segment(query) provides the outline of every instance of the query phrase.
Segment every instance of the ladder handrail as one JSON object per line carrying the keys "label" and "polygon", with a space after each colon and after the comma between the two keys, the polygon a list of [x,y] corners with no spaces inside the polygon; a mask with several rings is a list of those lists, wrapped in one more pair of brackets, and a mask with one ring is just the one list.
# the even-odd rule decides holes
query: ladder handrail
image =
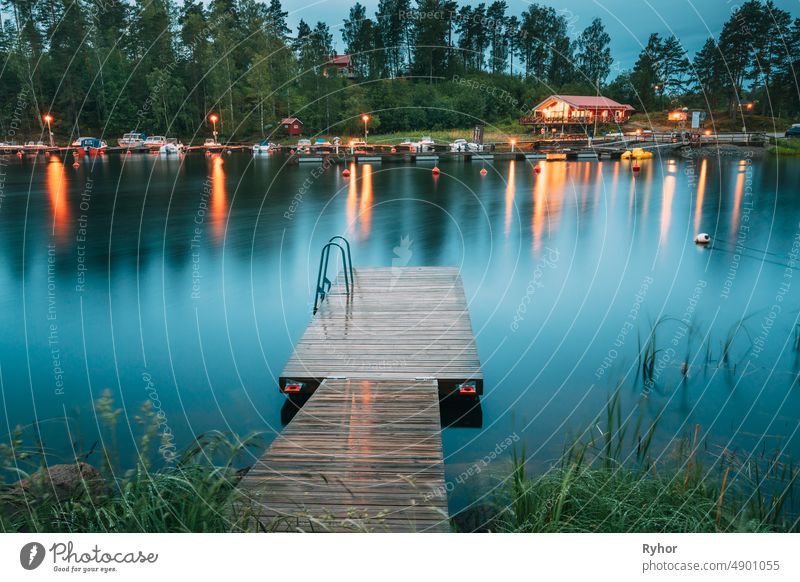
{"label": "ladder handrail", "polygon": [[337,239],[341,239],[345,243],[347,255],[347,260],[348,266],[345,267],[349,270],[350,278],[351,282],[354,282],[353,270],[351,254],[351,249],[349,241],[344,237],[340,235],[335,235],[329,239],[329,243],[334,241]]}
{"label": "ladder handrail", "polygon": [[[352,284],[354,284],[352,266],[349,255],[349,242],[342,237],[334,237],[322,247],[315,294],[314,308],[313,313],[317,312],[321,300],[325,298],[332,286],[332,282],[327,276],[329,261],[330,251],[332,247],[337,247],[340,251],[342,259],[346,290],[348,296],[351,292]],[[346,242],[347,250],[337,242],[333,242],[335,238],[341,238]]]}

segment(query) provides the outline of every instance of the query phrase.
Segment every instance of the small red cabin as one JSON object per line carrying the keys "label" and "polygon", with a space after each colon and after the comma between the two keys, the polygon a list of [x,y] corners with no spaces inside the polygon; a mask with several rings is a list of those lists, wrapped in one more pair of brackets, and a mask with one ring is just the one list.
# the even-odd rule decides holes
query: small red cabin
{"label": "small red cabin", "polygon": [[299,118],[295,117],[288,117],[283,119],[282,119],[280,123],[284,131],[290,136],[298,136],[302,134],[302,130],[303,122]]}
{"label": "small red cabin", "polygon": [[333,55],[323,68],[323,76],[329,76],[329,68],[336,69],[337,74],[345,78],[351,79],[355,77],[355,73],[350,55]]}

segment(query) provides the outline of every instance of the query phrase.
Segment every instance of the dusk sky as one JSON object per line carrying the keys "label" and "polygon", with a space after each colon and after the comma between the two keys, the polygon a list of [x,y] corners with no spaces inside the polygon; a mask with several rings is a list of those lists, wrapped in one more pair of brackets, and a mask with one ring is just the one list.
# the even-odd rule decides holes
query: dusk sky
{"label": "dusk sky", "polygon": [[[578,34],[597,16],[602,18],[612,39],[612,53],[618,66],[623,69],[632,67],[638,53],[652,31],[665,35],[675,34],[683,43],[687,50],[693,54],[710,34],[717,35],[730,13],[743,0],[583,0],[557,1],[539,0],[540,4],[549,5],[562,12],[573,25],[572,35]],[[354,2],[338,0],[283,0],[284,9],[290,12],[289,21],[293,28],[302,19],[314,23],[319,20],[328,23],[334,34],[337,50],[342,53],[341,26]],[[791,12],[794,17],[800,17],[800,0],[774,0],[777,7]],[[507,0],[510,14],[520,14],[532,3],[522,0]],[[360,0],[372,18],[379,0]],[[459,0],[459,4],[477,5],[479,1]],[[488,5],[492,0],[482,0]]]}

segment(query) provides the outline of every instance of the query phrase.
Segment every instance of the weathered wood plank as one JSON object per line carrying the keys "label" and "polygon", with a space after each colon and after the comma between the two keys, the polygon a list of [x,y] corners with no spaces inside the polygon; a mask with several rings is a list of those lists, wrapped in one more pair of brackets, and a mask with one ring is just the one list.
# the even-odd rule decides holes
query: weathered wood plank
{"label": "weathered wood plank", "polygon": [[346,295],[342,280],[337,281],[302,336],[281,375],[281,387],[289,379],[307,382],[313,395],[241,482],[244,510],[266,530],[343,531],[449,531],[438,398],[440,389],[452,390],[460,381],[473,380],[481,392],[483,377],[463,286],[456,268],[413,267],[356,269],[353,292]]}
{"label": "weathered wood plank", "polygon": [[330,376],[355,378],[400,379],[431,377],[440,380],[440,388],[450,387],[467,380],[476,380],[481,393],[483,377],[462,283],[457,269],[446,267],[360,268],[355,270],[355,282],[352,294],[346,295],[342,280],[337,280],[295,348],[281,375],[282,380],[320,381]]}
{"label": "weathered wood plank", "polygon": [[325,380],[240,484],[246,510],[268,530],[344,531],[449,531],[440,430],[438,397],[436,381]]}

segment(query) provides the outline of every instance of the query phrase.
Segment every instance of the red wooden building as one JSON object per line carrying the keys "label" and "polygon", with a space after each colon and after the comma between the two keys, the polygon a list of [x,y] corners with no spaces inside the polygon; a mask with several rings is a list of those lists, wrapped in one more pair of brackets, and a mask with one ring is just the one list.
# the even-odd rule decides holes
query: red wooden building
{"label": "red wooden building", "polygon": [[329,74],[329,69],[335,70],[341,76],[350,79],[355,78],[355,72],[350,55],[333,55],[328,62],[324,66],[323,71],[323,75],[327,77]]}
{"label": "red wooden building", "polygon": [[548,131],[557,128],[568,131],[583,130],[597,124],[621,124],[627,121],[634,110],[632,106],[619,103],[606,97],[600,96],[552,95],[531,109],[531,115],[520,118],[520,124],[544,128]]}
{"label": "red wooden building", "polygon": [[283,119],[282,119],[280,123],[283,130],[290,136],[298,136],[302,134],[302,130],[303,122],[299,118],[295,117],[288,117]]}

